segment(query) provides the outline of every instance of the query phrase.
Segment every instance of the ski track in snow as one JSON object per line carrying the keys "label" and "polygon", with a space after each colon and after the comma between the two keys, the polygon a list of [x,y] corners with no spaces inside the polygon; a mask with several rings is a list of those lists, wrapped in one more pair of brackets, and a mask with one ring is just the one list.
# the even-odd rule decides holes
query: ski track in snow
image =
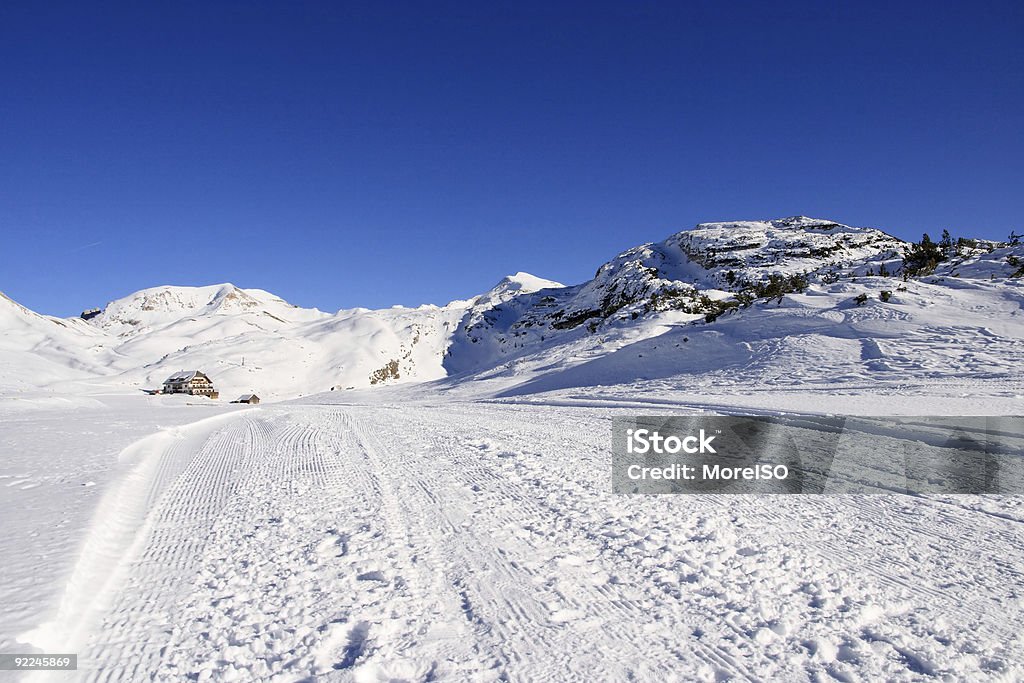
{"label": "ski track in snow", "polygon": [[[606,458],[612,408],[467,403],[432,406],[286,406],[261,408],[154,443],[114,495],[121,525],[134,524],[132,532],[108,537],[102,551],[86,546],[61,611],[67,634],[79,634],[80,672],[38,675],[41,680],[133,681],[632,680],[925,680],[944,676],[958,680],[1019,680],[1024,674],[1019,624],[1024,608],[1024,526],[1008,501],[897,496],[614,496]],[[102,506],[94,527],[108,526],[113,513]]]}

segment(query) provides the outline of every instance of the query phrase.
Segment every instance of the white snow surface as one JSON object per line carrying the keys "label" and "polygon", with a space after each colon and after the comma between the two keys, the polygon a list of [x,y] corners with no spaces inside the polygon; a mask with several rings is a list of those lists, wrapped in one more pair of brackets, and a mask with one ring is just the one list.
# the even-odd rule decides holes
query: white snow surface
{"label": "white snow surface", "polygon": [[[329,680],[348,681],[437,680],[1016,680],[1024,675],[1018,620],[1024,615],[1019,568],[1024,564],[1024,510],[1019,499],[976,496],[617,496],[609,493],[608,428],[612,415],[637,413],[636,399],[563,397],[534,403],[458,401],[399,387],[362,395],[352,404],[291,403],[226,411],[224,406],[184,407],[157,396],[134,408],[115,402],[27,411],[6,422],[5,439],[28,450],[16,464],[7,457],[0,499],[10,523],[1,543],[5,573],[0,650],[80,653],[80,672],[32,675],[25,680]],[[736,407],[704,396],[700,404],[657,405],[661,413],[728,412]],[[780,392],[786,409],[819,407],[816,395]],[[885,409],[931,407],[920,395],[912,405],[875,396]],[[165,427],[124,446],[158,418]],[[189,410],[195,421],[175,427]]]}
{"label": "white snow surface", "polygon": [[[517,272],[479,296],[441,306],[324,312],[297,308],[266,292],[229,286],[152,288],[111,303],[91,321],[44,317],[0,297],[0,554],[0,652],[77,652],[81,670],[26,675],[0,671],[0,680],[105,681],[576,681],[1024,680],[1024,506],[1018,496],[617,496],[610,493],[610,419],[617,414],[1021,414],[1024,400],[1024,282],[1016,274],[1024,246],[978,245],[921,278],[878,277],[881,265],[894,274],[906,245],[879,231],[799,218],[708,224],[625,252],[601,267],[593,280],[570,287]],[[726,302],[746,283],[800,274],[807,288],[727,310],[711,322],[690,307],[698,296]],[[197,369],[210,375],[224,399],[144,395],[174,372]],[[227,402],[249,392],[266,399],[258,408]]]}

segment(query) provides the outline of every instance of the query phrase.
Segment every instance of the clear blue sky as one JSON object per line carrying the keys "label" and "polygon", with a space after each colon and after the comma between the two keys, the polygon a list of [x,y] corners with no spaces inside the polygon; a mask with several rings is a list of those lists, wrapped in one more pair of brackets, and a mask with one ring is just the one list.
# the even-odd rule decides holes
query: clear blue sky
{"label": "clear blue sky", "polygon": [[0,290],[35,310],[66,316],[150,285],[223,283],[268,289],[298,304],[325,309],[443,302],[483,291],[507,273],[521,270],[570,283],[584,280],[618,251],[706,221],[805,214],[883,228],[908,239],[927,231],[1003,238],[1011,229],[1024,230],[1024,4],[1017,2],[752,3],[736,2],[546,2],[46,3],[5,1],[0,8]]}

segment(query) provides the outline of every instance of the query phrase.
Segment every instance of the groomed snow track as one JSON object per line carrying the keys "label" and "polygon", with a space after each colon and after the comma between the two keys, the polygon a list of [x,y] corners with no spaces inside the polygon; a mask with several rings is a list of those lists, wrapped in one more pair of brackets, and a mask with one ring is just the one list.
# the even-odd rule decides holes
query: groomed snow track
{"label": "groomed snow track", "polygon": [[667,680],[1020,680],[1024,670],[1019,624],[1024,610],[1024,507],[1009,500],[975,498],[679,496],[612,496],[607,459],[610,408],[445,403],[437,406],[269,406],[181,430],[136,450],[137,463],[102,504],[56,625],[39,630],[38,642],[63,642],[80,648],[80,672],[48,676],[57,680],[118,681]]}

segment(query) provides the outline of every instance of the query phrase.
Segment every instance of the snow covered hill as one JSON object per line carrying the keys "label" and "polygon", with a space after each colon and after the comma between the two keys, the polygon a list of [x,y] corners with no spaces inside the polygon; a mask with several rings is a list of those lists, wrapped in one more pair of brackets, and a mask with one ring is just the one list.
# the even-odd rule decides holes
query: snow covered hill
{"label": "snow covered hill", "polygon": [[397,307],[375,310],[360,308],[340,311],[333,315],[301,309],[259,290],[239,290],[230,285],[201,288],[162,288],[141,292],[108,307],[104,314],[94,319],[97,326],[118,329],[127,340],[119,348],[134,356],[157,359],[118,375],[118,380],[141,386],[155,386],[169,373],[182,368],[203,368],[214,376],[225,395],[253,391],[267,399],[319,392],[436,379],[446,376],[442,363],[451,335],[467,311],[493,306],[514,296],[557,284],[520,273],[503,279],[487,293],[466,301],[455,301],[443,306]]}
{"label": "snow covered hill", "polygon": [[0,394],[36,389],[57,382],[90,377],[102,372],[110,357],[103,353],[101,347],[104,336],[79,320],[64,320],[35,313],[0,293]]}
{"label": "snow covered hill", "polygon": [[334,314],[297,307],[268,292],[225,284],[200,287],[153,287],[112,302],[90,321],[42,317],[6,299],[0,300],[0,365],[4,370],[0,391],[7,394],[46,389],[68,393],[123,392],[155,387],[177,370],[201,369],[212,376],[223,397],[250,392],[269,398],[444,379],[450,384],[485,379],[496,393],[686,377],[728,377],[735,364],[762,370],[747,381],[769,382],[779,371],[799,382],[842,377],[934,377],[936,372],[1016,373],[1022,333],[1020,275],[1024,246],[966,241],[927,277],[898,278],[903,256],[912,246],[881,231],[804,217],[777,220],[709,223],[624,252],[599,267],[593,279],[571,287],[523,273],[507,276],[485,294],[436,307],[342,310]]}
{"label": "snow covered hill", "polygon": [[[187,336],[194,339],[247,331],[246,327],[268,330],[278,329],[293,324],[322,318],[328,316],[315,309],[302,309],[260,289],[241,289],[227,282],[226,284],[201,287],[183,287],[165,286],[146,289],[109,303],[101,313],[89,322],[95,326],[122,337],[159,336],[164,332],[172,331],[175,336]],[[232,326],[226,331],[217,328],[228,320]]]}
{"label": "snow covered hill", "polygon": [[[882,318],[914,319],[913,326],[940,322],[929,315],[930,295],[946,299],[952,312],[944,313],[941,324],[955,324],[959,306],[974,308],[978,299],[1011,300],[996,320],[1005,314],[1014,330],[1019,324],[1020,279],[1014,279],[1015,259],[1024,255],[1024,246],[976,245],[940,265],[933,276],[905,282],[897,276],[909,244],[876,229],[851,227],[804,216],[771,221],[708,223],[676,234],[661,242],[630,249],[600,267],[592,280],[577,286],[539,291],[477,313],[457,330],[445,365],[453,372],[495,374],[490,368],[538,367],[544,372],[563,369],[577,360],[612,354],[622,347],[678,329],[679,337],[720,338],[726,328],[745,349],[759,340],[763,308],[782,308],[785,312],[772,314],[773,336],[814,349],[814,341],[804,337],[809,317],[834,335],[854,339],[869,332],[845,325],[845,320],[870,314]],[[663,352],[676,345],[665,340],[658,358],[652,357],[653,341],[640,368],[631,363],[616,376],[648,377],[653,373],[689,374],[718,368],[732,356],[724,346],[712,350],[697,363]],[[866,312],[850,313],[851,301],[863,294],[862,306],[883,296],[888,300],[867,306]],[[983,279],[985,284],[967,285],[968,279]],[[735,324],[725,321],[739,315]]]}
{"label": "snow covered hill", "polygon": [[489,344],[492,357],[477,357],[477,365],[484,366],[533,343],[563,337],[580,327],[591,333],[664,311],[679,311],[696,319],[721,310],[737,293],[780,282],[778,289],[791,289],[794,282],[873,264],[896,270],[906,243],[875,229],[847,227],[833,222],[797,217],[764,222],[707,223],[674,235],[661,242],[632,248],[601,266],[592,281],[558,291],[543,291],[528,299],[521,298],[500,311],[504,315],[483,315],[462,329],[456,343],[480,344],[488,335],[499,344]]}

